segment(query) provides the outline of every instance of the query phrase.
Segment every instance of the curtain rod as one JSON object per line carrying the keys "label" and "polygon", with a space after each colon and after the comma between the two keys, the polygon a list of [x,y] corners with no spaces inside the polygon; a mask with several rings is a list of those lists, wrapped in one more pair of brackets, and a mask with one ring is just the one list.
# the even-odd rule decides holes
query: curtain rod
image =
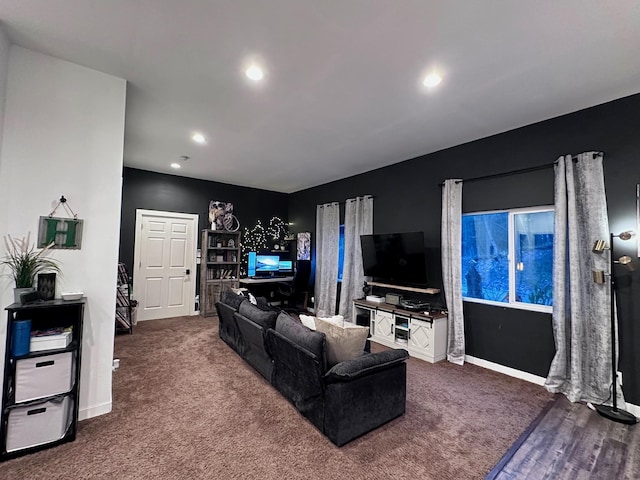
{"label": "curtain rod", "polygon": [[340,202],[329,202],[324,204],[318,205],[321,208],[325,206],[326,205],[333,205],[337,204],[339,205],[343,205],[350,201],[354,201],[358,198],[370,198],[374,199],[376,197],[373,195],[363,195],[355,198],[350,198],[344,201]]}
{"label": "curtain rod", "polygon": [[[519,169],[495,174],[491,174],[482,176],[474,177],[467,179],[460,180],[455,182],[456,184],[461,183],[466,183],[488,179],[496,178],[521,174],[552,168],[557,164],[557,160],[555,162],[522,169]],[[593,158],[604,155],[604,153],[600,151],[593,153]],[[578,161],[578,157],[579,156],[575,155],[571,157],[574,163]],[[439,184],[440,187],[444,186],[444,182]]]}

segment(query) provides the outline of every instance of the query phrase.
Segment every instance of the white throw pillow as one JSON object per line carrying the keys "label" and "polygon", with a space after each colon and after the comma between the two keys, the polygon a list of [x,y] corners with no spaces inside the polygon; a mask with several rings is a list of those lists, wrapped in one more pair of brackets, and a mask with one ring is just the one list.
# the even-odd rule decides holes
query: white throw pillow
{"label": "white throw pillow", "polygon": [[316,317],[326,321],[342,326],[345,324],[343,315],[334,315],[330,317],[321,317],[323,316]]}
{"label": "white throw pillow", "polygon": [[369,333],[369,329],[363,326],[359,326],[349,322],[342,323],[341,319],[339,324],[332,320],[316,318],[315,323],[316,331],[325,333],[327,349],[327,360],[330,367],[341,362],[359,357],[363,353],[367,337]]}
{"label": "white throw pillow", "polygon": [[315,331],[316,329],[315,321],[315,317],[301,314],[299,317],[301,321],[302,324],[308,328]]}

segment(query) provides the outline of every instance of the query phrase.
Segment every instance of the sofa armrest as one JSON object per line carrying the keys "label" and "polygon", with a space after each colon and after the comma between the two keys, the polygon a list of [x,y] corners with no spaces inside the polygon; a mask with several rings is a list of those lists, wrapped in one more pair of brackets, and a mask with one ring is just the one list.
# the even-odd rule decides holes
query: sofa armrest
{"label": "sofa armrest", "polygon": [[393,349],[380,352],[363,355],[357,358],[339,363],[330,369],[324,376],[326,383],[347,382],[378,371],[383,370],[396,364],[404,362],[409,356],[408,352],[403,349]]}

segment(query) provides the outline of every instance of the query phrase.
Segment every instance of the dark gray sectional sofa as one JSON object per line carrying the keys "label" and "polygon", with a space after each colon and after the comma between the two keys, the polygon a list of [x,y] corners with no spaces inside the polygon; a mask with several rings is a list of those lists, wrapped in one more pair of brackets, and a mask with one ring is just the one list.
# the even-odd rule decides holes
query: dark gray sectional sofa
{"label": "dark gray sectional sofa", "polygon": [[406,395],[406,349],[393,349],[375,353],[364,353],[360,357],[329,366],[326,359],[326,339],[324,333],[312,331],[286,313],[258,307],[239,295],[227,290],[216,305],[218,316],[220,337],[280,392],[304,416],[335,444],[340,446],[405,413]]}

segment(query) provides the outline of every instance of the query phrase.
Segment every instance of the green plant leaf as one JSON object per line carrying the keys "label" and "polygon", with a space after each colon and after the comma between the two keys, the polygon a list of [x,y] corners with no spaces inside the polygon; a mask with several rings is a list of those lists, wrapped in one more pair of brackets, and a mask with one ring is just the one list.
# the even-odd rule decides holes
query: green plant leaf
{"label": "green plant leaf", "polygon": [[19,239],[15,239],[8,235],[4,237],[6,252],[5,256],[0,263],[8,268],[14,280],[16,288],[28,288],[33,287],[36,278],[39,273],[53,272],[60,273],[60,267],[57,260],[46,257],[50,252],[52,244],[40,250],[35,250],[35,245],[30,245],[30,232],[26,238]]}

